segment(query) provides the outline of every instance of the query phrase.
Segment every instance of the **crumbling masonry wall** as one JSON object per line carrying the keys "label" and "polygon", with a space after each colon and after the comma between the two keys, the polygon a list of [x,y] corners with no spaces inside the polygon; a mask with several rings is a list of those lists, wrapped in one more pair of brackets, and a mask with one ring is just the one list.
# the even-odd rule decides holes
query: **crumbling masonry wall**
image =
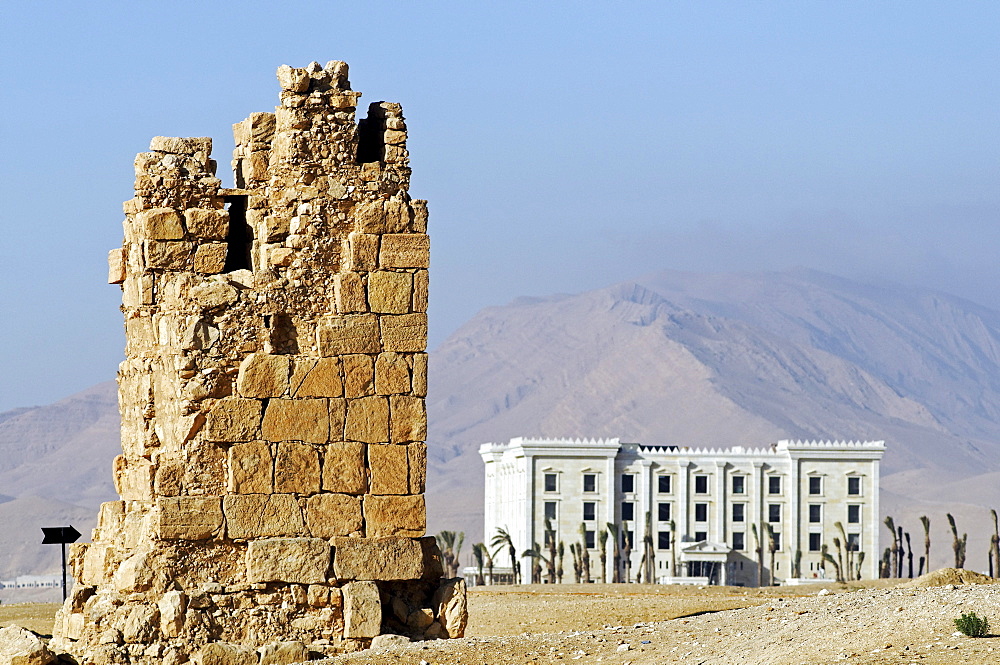
{"label": "crumbling masonry wall", "polygon": [[104,504],[91,542],[74,547],[72,561],[77,583],[57,618],[54,645],[95,663],[294,662],[307,656],[362,648],[384,631],[423,639],[461,635],[465,620],[464,587],[460,580],[441,580],[440,554],[425,532],[426,342],[429,246],[426,201],[410,200],[406,126],[398,103],[371,103],[366,120],[354,119],[359,92],[351,91],[345,62],[277,70],[282,102],[273,113],[255,113],[235,126],[235,189],[221,189],[208,138],[154,138],[149,151],[136,156],[135,197],[125,203],[124,246],[110,253],[110,282],[122,285],[127,351],[118,376],[123,452],[115,461],[114,476],[121,500]]}

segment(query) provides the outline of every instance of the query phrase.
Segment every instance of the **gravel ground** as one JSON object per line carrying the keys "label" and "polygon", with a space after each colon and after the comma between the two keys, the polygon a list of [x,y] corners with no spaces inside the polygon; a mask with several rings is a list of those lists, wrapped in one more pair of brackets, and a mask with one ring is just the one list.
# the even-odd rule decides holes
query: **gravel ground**
{"label": "gravel ground", "polygon": [[[416,643],[387,650],[370,650],[323,661],[339,665],[360,663],[430,665],[585,663],[632,665],[675,663],[706,665],[777,665],[843,663],[929,664],[1000,663],[1000,637],[974,639],[957,634],[952,619],[971,610],[988,617],[1000,628],[1000,585],[954,585],[942,587],[872,588],[796,597],[749,593],[745,598],[748,608],[715,611],[662,621],[647,621],[593,629],[482,636],[481,613],[489,605],[490,614],[513,612],[526,605],[524,598],[512,592],[504,602],[500,593],[488,602],[473,595],[469,605],[478,606],[470,623],[470,637],[456,640]],[[605,598],[595,603],[593,614],[577,606],[579,623],[593,622]],[[648,604],[648,595],[618,599],[622,605]],[[719,592],[717,601],[728,597]],[[693,597],[690,607],[698,605]]]}

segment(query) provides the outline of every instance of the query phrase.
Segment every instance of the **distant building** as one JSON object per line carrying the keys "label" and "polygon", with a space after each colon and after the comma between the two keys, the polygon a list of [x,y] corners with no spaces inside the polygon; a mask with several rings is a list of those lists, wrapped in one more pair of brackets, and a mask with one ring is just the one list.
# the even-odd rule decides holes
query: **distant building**
{"label": "distant building", "polygon": [[[650,446],[611,439],[599,440],[514,438],[508,443],[484,443],[479,451],[485,463],[485,537],[488,545],[500,527],[510,534],[519,554],[536,545],[547,556],[546,518],[557,540],[566,544],[563,582],[575,581],[569,544],[586,541],[592,581],[602,581],[599,553],[600,532],[610,523],[618,528],[620,553],[627,537],[632,542],[627,578],[670,583],[758,585],[755,531],[764,551],[763,584],[771,583],[768,526],[774,535],[774,579],[780,584],[835,577],[834,566],[822,557],[824,545],[836,560],[835,538],[841,544],[844,569],[849,545],[855,577],[877,578],[879,559],[879,464],[885,450],[883,441],[849,442],[781,441],[767,448],[694,449],[674,446]],[[511,562],[503,551],[495,559],[495,575],[505,577],[511,574]],[[606,581],[613,580],[613,542],[608,540]],[[531,581],[531,557],[521,558],[522,580]],[[627,567],[622,555],[618,573],[624,582]]]}

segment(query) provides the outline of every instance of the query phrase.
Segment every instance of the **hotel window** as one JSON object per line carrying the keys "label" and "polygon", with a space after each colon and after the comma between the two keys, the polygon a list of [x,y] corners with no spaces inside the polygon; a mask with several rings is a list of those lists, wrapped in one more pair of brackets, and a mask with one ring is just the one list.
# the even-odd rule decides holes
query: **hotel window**
{"label": "hotel window", "polygon": [[859,524],[861,521],[861,506],[857,504],[848,505],[848,517],[847,521],[851,524]]}
{"label": "hotel window", "polygon": [[861,495],[861,477],[848,477],[848,495],[852,495],[856,496]]}
{"label": "hotel window", "polygon": [[809,495],[822,495],[822,478],[818,476],[812,476],[808,478],[809,488]]}
{"label": "hotel window", "polygon": [[694,503],[695,521],[698,522],[707,522],[708,518],[708,503]]}
{"label": "hotel window", "polygon": [[556,520],[556,508],[557,502],[553,501],[545,501],[544,504],[544,515],[545,519],[552,520]]}
{"label": "hotel window", "polygon": [[596,502],[592,502],[585,501],[583,504],[583,521],[591,521],[596,519]]}
{"label": "hotel window", "polygon": [[695,483],[695,494],[707,494],[709,490],[708,489],[708,476],[704,475],[698,475],[694,477]]}
{"label": "hotel window", "polygon": [[703,531],[696,531],[694,535],[694,539],[696,542],[705,541],[707,540],[707,532]]}
{"label": "hotel window", "polygon": [[597,478],[596,474],[590,473],[584,473],[583,476],[583,492],[597,492]]}
{"label": "hotel window", "polygon": [[776,551],[781,550],[781,534],[777,532],[773,532],[773,537],[775,549]]}
{"label": "hotel window", "polygon": [[621,502],[621,521],[630,521],[634,520],[634,502]]}
{"label": "hotel window", "polygon": [[746,504],[740,503],[733,503],[732,506],[732,522],[745,522],[745,512]]}
{"label": "hotel window", "polygon": [[746,490],[745,485],[745,476],[740,475],[732,477],[732,494],[744,494]]}
{"label": "hotel window", "polygon": [[666,494],[671,492],[671,476],[667,475],[660,475],[657,479],[657,484],[658,492]]}
{"label": "hotel window", "polygon": [[556,492],[558,487],[557,480],[557,474],[553,473],[545,473],[544,476],[544,491],[549,492]]}
{"label": "hotel window", "polygon": [[860,534],[856,533],[847,534],[847,542],[849,551],[860,551],[860,547],[861,543],[860,538]]}
{"label": "hotel window", "polygon": [[809,523],[821,523],[822,519],[822,504],[810,504],[809,507]]}
{"label": "hotel window", "polygon": [[819,552],[822,548],[821,537],[821,533],[809,533],[808,536],[808,546],[810,552]]}
{"label": "hotel window", "polygon": [[769,494],[781,494],[781,476],[768,476],[768,490]]}
{"label": "hotel window", "polygon": [[635,478],[634,474],[622,474],[621,479],[621,493],[630,493],[634,492],[634,482]]}
{"label": "hotel window", "polygon": [[671,517],[671,504],[662,502],[658,504],[658,520],[664,522],[670,521]]}
{"label": "hotel window", "polygon": [[659,531],[657,537],[658,549],[670,549],[670,545],[671,533],[668,531]]}
{"label": "hotel window", "polygon": [[585,544],[586,548],[591,549],[595,548],[596,544],[595,537],[595,530],[585,530],[584,534],[585,538]]}
{"label": "hotel window", "polygon": [[620,546],[624,549],[626,541],[630,542],[632,547],[635,548],[634,535],[631,530],[623,530],[620,532],[621,536],[621,541]]}
{"label": "hotel window", "polygon": [[781,521],[781,504],[768,504],[768,522],[773,523],[777,523]]}
{"label": "hotel window", "polygon": [[745,536],[744,532],[732,532],[732,548],[735,550],[741,551],[745,550]]}

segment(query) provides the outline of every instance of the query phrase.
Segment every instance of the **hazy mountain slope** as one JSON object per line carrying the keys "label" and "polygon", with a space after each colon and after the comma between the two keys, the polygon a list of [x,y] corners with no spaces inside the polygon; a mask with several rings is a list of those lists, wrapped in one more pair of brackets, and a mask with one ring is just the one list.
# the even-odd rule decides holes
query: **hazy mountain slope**
{"label": "hazy mountain slope", "polygon": [[[890,444],[883,467],[883,507],[922,544],[919,514],[932,516],[936,564],[947,562],[951,546],[943,513],[950,509],[970,536],[970,564],[985,567],[985,547],[979,542],[988,506],[1000,504],[1000,379],[1000,314],[950,296],[893,286],[876,288],[809,271],[754,275],[694,275],[667,272],[580,295],[520,300],[481,311],[430,354],[428,530],[466,530],[468,543],[481,540],[482,468],[478,445],[517,436],[618,436],[625,440],[697,446],[761,445],[783,438],[879,438]],[[66,515],[66,520],[95,515],[98,502],[114,498],[110,463],[119,450],[115,384],[105,383],[49,406],[0,413],[0,526],[12,525],[28,534],[16,561],[33,562],[25,572],[43,572],[51,555],[33,541],[35,530],[53,523],[61,504],[25,500],[33,495],[82,506],[84,513]]]}

